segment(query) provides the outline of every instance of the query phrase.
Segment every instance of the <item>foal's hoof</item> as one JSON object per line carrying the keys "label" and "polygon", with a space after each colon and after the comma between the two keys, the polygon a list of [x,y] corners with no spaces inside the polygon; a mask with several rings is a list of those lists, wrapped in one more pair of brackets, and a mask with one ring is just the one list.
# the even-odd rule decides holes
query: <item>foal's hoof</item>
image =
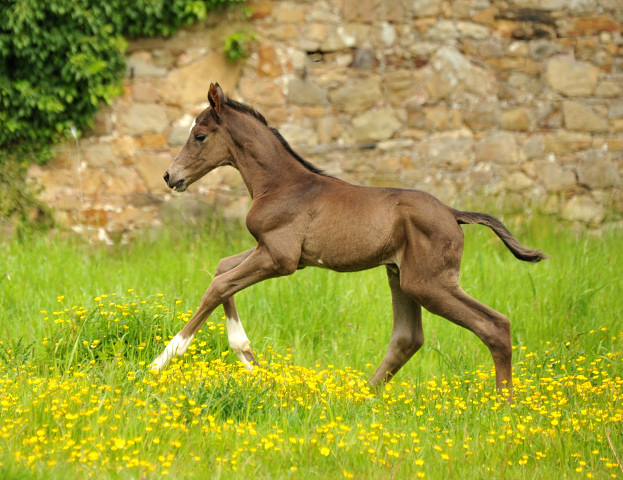
{"label": "foal's hoof", "polygon": [[256,361],[251,350],[240,352],[242,353],[242,355],[246,361],[247,362],[243,361],[247,370],[252,371],[255,367],[259,368],[260,364]]}
{"label": "foal's hoof", "polygon": [[163,369],[167,362],[167,358],[162,356],[164,355],[160,355],[149,365],[148,369],[153,372],[159,372]]}

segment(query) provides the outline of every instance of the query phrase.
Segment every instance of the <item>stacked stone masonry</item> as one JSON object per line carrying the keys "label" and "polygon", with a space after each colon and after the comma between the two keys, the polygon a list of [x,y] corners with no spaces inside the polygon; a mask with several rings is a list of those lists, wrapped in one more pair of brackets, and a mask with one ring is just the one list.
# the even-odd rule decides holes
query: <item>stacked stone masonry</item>
{"label": "stacked stone masonry", "polygon": [[[623,2],[619,0],[341,0],[295,1],[252,0],[248,5],[254,16],[246,21],[236,9],[212,15],[205,24],[184,30],[171,39],[138,39],[129,44],[124,94],[98,115],[94,129],[77,143],[73,140],[59,146],[56,158],[46,167],[33,166],[29,175],[44,187],[41,197],[55,208],[62,223],[111,233],[125,232],[135,227],[220,212],[229,217],[244,217],[251,201],[236,171],[228,167],[210,173],[183,195],[171,195],[161,178],[164,170],[186,140],[192,119],[205,107],[209,82],[219,82],[233,97],[257,107],[302,156],[331,174],[352,182],[423,189],[460,208],[486,206],[496,214],[545,212],[562,219],[594,226],[620,218],[623,211]],[[241,29],[256,34],[248,60],[228,63],[221,49],[226,36]]]}

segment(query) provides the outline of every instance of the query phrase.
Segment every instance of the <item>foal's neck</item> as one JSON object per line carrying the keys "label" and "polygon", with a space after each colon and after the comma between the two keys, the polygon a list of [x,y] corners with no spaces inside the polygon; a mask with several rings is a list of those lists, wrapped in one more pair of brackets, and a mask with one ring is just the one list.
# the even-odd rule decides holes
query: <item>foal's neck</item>
{"label": "foal's neck", "polygon": [[271,130],[256,119],[243,114],[237,114],[236,123],[229,129],[234,145],[232,153],[234,167],[238,169],[252,198],[265,194],[279,187],[288,186],[303,181],[311,175],[315,175],[299,162],[293,156]]}

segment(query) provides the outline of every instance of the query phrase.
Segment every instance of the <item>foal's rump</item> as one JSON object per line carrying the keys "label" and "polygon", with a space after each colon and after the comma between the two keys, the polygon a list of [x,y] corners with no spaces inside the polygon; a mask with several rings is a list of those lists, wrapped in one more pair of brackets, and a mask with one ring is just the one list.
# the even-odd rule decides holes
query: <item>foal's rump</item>
{"label": "foal's rump", "polygon": [[418,190],[381,188],[376,190],[379,195],[377,200],[385,199],[376,205],[377,209],[385,210],[379,214],[393,218],[392,227],[393,247],[397,249],[408,244],[429,244],[428,253],[435,251],[447,260],[451,256],[449,250],[456,250],[459,259],[462,252],[463,240],[463,232],[458,225],[465,224],[478,224],[486,226],[493,230],[515,257],[521,260],[531,262],[538,262],[548,257],[539,250],[530,249],[521,244],[501,221],[486,213],[461,211],[448,206],[429,193]]}

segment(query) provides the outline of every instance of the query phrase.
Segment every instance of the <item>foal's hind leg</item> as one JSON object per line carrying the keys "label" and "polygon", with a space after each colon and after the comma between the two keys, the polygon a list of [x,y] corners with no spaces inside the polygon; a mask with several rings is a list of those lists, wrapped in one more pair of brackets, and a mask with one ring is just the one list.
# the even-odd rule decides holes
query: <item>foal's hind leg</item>
{"label": "foal's hind leg", "polygon": [[370,379],[370,383],[375,385],[383,381],[389,381],[392,377],[411,357],[422,345],[424,340],[420,305],[402,291],[400,285],[400,275],[396,266],[386,266],[392,298],[394,321],[393,328],[387,352],[381,364],[374,374]]}
{"label": "foal's hind leg", "polygon": [[[260,366],[254,358],[248,337],[247,336],[240,320],[233,295],[222,303],[225,314],[229,345],[247,369],[252,370],[254,365]],[[225,258],[220,261],[216,270],[215,277],[224,273],[236,267],[252,253],[254,248],[236,255]]]}
{"label": "foal's hind leg", "polygon": [[401,277],[403,289],[419,301],[430,312],[443,317],[471,331],[479,337],[488,348],[493,358],[496,374],[496,385],[498,390],[507,389],[512,395],[512,368],[511,364],[512,350],[510,331],[510,323],[507,317],[474,299],[465,293],[456,282],[447,279],[450,275],[441,275],[422,283],[406,274]]}
{"label": "foal's hind leg", "polygon": [[233,296],[232,296],[222,303],[224,308],[226,319],[226,324],[228,336],[228,340],[230,347],[235,353],[248,370],[252,370],[254,365],[259,366],[259,363],[255,360],[250,346],[250,342],[245,332],[239,317],[235,304]]}

